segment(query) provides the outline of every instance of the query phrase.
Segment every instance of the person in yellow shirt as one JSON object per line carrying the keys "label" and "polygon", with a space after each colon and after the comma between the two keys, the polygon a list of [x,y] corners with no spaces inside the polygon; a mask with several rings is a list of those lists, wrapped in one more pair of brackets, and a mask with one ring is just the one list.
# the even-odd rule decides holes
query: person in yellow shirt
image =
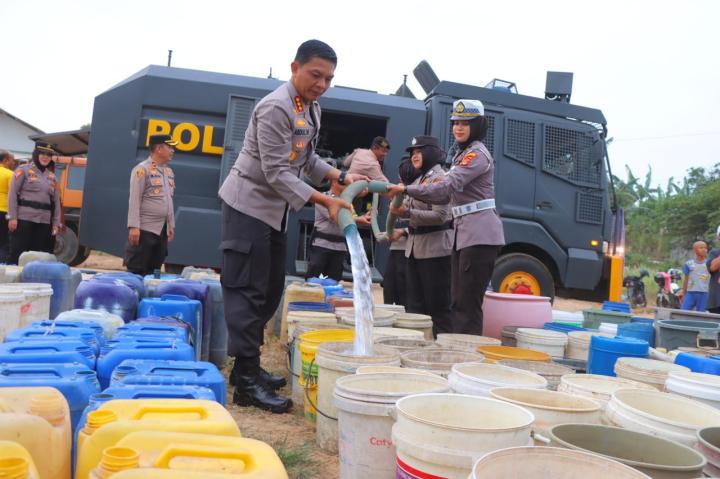
{"label": "person in yellow shirt", "polygon": [[0,263],[5,263],[7,258],[8,252],[9,241],[8,224],[6,220],[6,216],[8,209],[8,194],[11,180],[13,176],[13,170],[16,164],[15,158],[13,154],[4,150],[0,150]]}

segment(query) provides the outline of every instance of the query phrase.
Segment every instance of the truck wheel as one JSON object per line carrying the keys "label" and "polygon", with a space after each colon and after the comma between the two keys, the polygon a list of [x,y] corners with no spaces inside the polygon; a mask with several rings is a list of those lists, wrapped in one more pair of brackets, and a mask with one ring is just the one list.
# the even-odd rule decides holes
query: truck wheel
{"label": "truck wheel", "polygon": [[530,255],[519,253],[512,253],[499,258],[496,263],[491,282],[494,292],[517,294],[526,294],[550,297],[552,302],[555,295],[554,281],[550,272],[544,264]]}
{"label": "truck wheel", "polygon": [[85,262],[91,254],[92,250],[90,247],[80,245],[77,253],[75,257],[69,264],[69,266],[77,266]]}
{"label": "truck wheel", "polygon": [[55,239],[55,244],[54,253],[58,261],[62,262],[69,265],[77,255],[80,248],[78,236],[77,235],[73,228],[68,225],[63,232],[57,235]]}

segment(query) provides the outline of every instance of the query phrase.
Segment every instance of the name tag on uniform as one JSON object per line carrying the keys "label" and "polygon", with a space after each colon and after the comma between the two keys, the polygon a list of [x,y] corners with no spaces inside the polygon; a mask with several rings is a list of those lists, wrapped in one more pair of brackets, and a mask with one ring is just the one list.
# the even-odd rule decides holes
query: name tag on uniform
{"label": "name tag on uniform", "polygon": [[293,135],[300,136],[307,136],[310,134],[310,130],[307,128],[298,128],[294,129]]}

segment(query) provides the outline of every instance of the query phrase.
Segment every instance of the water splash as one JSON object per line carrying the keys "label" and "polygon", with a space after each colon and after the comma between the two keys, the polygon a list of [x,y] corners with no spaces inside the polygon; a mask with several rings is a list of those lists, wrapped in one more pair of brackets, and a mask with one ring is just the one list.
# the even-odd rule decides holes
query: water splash
{"label": "water splash", "polygon": [[371,271],[362,240],[357,229],[356,225],[349,225],[345,231],[346,240],[351,258],[353,281],[353,302],[355,314],[355,328],[354,351],[355,355],[373,356],[373,300]]}

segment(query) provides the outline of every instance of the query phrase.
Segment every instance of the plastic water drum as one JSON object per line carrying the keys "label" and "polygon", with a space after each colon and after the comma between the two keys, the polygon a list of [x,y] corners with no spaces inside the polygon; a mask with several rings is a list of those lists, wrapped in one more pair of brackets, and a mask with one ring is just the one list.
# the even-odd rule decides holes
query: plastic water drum
{"label": "plastic water drum", "polygon": [[133,321],[117,329],[114,339],[122,337],[127,337],[153,339],[163,339],[172,340],[176,339],[188,343],[190,339],[188,329],[178,325],[145,323]]}
{"label": "plastic water drum", "polygon": [[134,290],[124,281],[118,279],[109,281],[97,280],[83,281],[77,289],[75,299],[75,307],[77,308],[106,311],[119,316],[126,322],[133,320],[137,309],[138,297],[138,293]]}
{"label": "plastic water drum", "polygon": [[66,322],[75,321],[79,322],[92,321],[98,324],[102,327],[105,339],[111,339],[118,327],[123,326],[124,322],[121,317],[106,311],[96,310],[74,309],[59,314],[55,319],[57,321],[64,321]]}
{"label": "plastic water drum", "polygon": [[675,358],[675,363],[689,368],[692,372],[717,375],[720,375],[720,360],[711,358],[707,358],[696,354],[684,353],[679,353]]}
{"label": "plastic water drum", "polygon": [[630,337],[647,341],[651,348],[655,346],[655,329],[653,325],[642,322],[631,322],[617,325],[617,336]]}
{"label": "plastic water drum", "polygon": [[74,294],[70,267],[62,263],[40,262],[31,262],[24,267],[21,276],[21,282],[26,283],[49,283],[52,287],[53,293],[50,304],[49,318],[37,318],[40,319],[53,319],[61,312],[69,310],[73,308],[73,298]]}
{"label": "plastic water drum", "polygon": [[56,319],[54,320],[35,321],[29,326],[48,328],[51,330],[58,329],[72,329],[83,328],[92,330],[94,332],[99,345],[104,344],[105,338],[103,328],[97,323],[93,321],[65,321]]}
{"label": "plastic water drum", "polygon": [[619,337],[612,338],[597,336],[593,336],[591,339],[588,361],[588,373],[593,374],[611,376],[616,376],[614,369],[617,359],[621,357],[636,357],[645,358],[648,354],[649,346],[647,342],[640,339]]}
{"label": "plastic water drum", "polygon": [[47,283],[14,283],[1,285],[3,289],[14,290],[25,297],[21,310],[19,327],[24,327],[37,320],[47,320],[50,316],[50,305],[53,294],[52,286]]}
{"label": "plastic water drum", "polygon": [[227,352],[228,332],[224,314],[224,303],[221,283],[219,275],[209,275],[198,279],[209,286],[211,321],[209,325],[209,347],[208,360],[221,368],[226,367],[228,357]]}
{"label": "plastic water drum", "polygon": [[146,297],[157,297],[156,290],[159,285],[165,282],[174,281],[180,278],[180,276],[173,274],[152,274],[144,276],[143,280],[145,287]]}
{"label": "plastic water drum", "polygon": [[126,359],[166,359],[190,361],[194,359],[194,349],[186,343],[179,341],[160,340],[156,341],[128,340],[109,341],[102,349],[97,361],[98,377],[103,388],[108,387],[113,370]]}
{"label": "plastic water drum", "polygon": [[157,289],[157,294],[162,297],[164,295],[181,295],[201,302],[202,308],[201,314],[202,320],[202,336],[200,344],[200,359],[205,360],[209,358],[210,337],[212,324],[212,301],[210,295],[210,286],[202,282],[185,279],[178,279],[180,280],[160,284]]}
{"label": "plastic water drum", "polygon": [[53,387],[62,393],[68,404],[70,411],[72,428],[74,428],[88,403],[89,397],[93,394],[100,392],[100,386],[97,379],[96,373],[82,363],[68,364],[56,364],[38,363],[36,364],[0,364],[0,388],[15,387]]}
{"label": "plastic water drum", "polygon": [[0,287],[0,341],[2,341],[7,333],[17,328],[21,327],[21,312],[22,308],[25,303],[25,297],[23,293],[14,289],[9,289]]}
{"label": "plastic water drum", "polygon": [[202,304],[200,301],[191,299],[185,296],[177,295],[164,295],[159,298],[144,298],[140,303],[138,311],[138,318],[150,316],[166,316],[173,317],[189,324],[192,329],[193,344],[196,351],[196,359],[200,359],[200,351],[202,343]]}
{"label": "plastic water drum", "polygon": [[58,364],[69,363],[83,363],[91,369],[95,369],[96,351],[81,340],[55,341],[51,340],[23,340],[0,344],[0,363],[54,363]]}
{"label": "plastic water drum", "polygon": [[129,284],[137,291],[140,298],[144,298],[146,294],[144,281],[142,276],[133,273],[127,272],[121,272],[112,272],[97,274],[93,279],[103,279],[107,278],[112,279],[119,279],[124,281]]}
{"label": "plastic water drum", "polygon": [[66,339],[81,340],[94,349],[96,353],[99,351],[100,345],[95,330],[88,328],[66,328],[58,327],[56,328],[33,326],[19,329],[12,332],[6,336],[5,341],[8,342],[24,340],[64,340]]}
{"label": "plastic water drum", "polygon": [[166,316],[149,316],[139,318],[129,324],[145,324],[167,326],[171,326],[184,329],[189,340],[194,338],[194,334],[192,326],[187,322],[177,318]]}
{"label": "plastic water drum", "polygon": [[170,386],[181,385],[188,385],[204,387],[212,390],[215,394],[215,400],[224,405],[226,401],[226,390],[225,379],[216,366],[209,362],[191,361],[156,360],[125,360],[116,369],[125,368],[124,374],[119,378],[113,375],[110,385],[115,386],[120,384],[131,385],[166,385]]}

